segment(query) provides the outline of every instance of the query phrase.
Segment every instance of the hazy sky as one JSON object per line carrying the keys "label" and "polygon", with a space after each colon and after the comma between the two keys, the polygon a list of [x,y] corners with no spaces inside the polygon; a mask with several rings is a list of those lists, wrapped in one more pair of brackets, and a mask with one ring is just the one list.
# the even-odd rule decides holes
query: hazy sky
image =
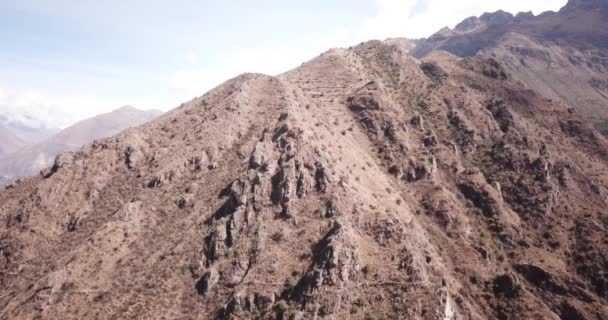
{"label": "hazy sky", "polygon": [[40,118],[50,125],[63,127],[77,120],[129,104],[139,108],[168,110],[243,72],[257,72],[276,74],[290,69],[332,47],[345,47],[365,40],[392,37],[426,37],[445,26],[453,26],[467,17],[501,9],[511,12],[558,10],[567,0],[382,0],[232,1],[177,0],[0,0],[0,112],[18,114]]}

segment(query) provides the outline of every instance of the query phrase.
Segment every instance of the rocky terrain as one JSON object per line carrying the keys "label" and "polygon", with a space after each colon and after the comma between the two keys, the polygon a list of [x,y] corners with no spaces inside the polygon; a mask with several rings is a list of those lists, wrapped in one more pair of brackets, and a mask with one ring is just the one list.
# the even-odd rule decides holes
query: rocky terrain
{"label": "rocky terrain", "polygon": [[0,192],[0,319],[9,319],[440,319],[608,319],[608,142],[572,106],[541,96],[518,82],[495,60],[479,57],[462,59],[444,52],[429,53],[419,62],[397,46],[374,41],[351,48],[331,50],[291,71],[275,77],[246,73],[146,124],[57,157],[53,166],[40,176],[22,180]]}
{"label": "rocky terrain", "polygon": [[608,2],[604,0],[570,0],[567,5],[558,12],[548,12],[535,16],[531,13],[520,13],[516,15],[500,11],[466,19],[453,29],[445,28],[429,38],[418,42],[412,53],[416,57],[421,57],[436,50],[444,50],[461,57],[477,56],[496,59],[517,80],[546,97],[564,102],[577,109],[603,133],[608,135],[608,27]]}
{"label": "rocky terrain", "polygon": [[[109,113],[99,115],[89,119],[83,120],[57,133],[41,142],[29,145],[21,144],[19,148],[12,148],[10,152],[4,154],[0,153],[0,176],[4,176],[6,180],[37,174],[42,170],[52,165],[56,156],[62,152],[76,150],[96,139],[109,137],[118,133],[127,128],[140,125],[157,117],[162,112],[153,110],[149,111],[142,111],[126,105]],[[4,185],[1,180],[0,185]]]}

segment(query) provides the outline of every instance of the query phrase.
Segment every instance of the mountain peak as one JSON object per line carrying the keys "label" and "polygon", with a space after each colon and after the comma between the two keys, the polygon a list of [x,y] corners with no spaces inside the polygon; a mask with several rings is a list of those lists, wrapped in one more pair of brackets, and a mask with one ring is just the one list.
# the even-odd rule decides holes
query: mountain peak
{"label": "mountain peak", "polygon": [[488,24],[505,24],[513,20],[514,16],[510,13],[502,10],[500,10],[490,13],[485,13],[480,16],[479,19],[484,22]]}
{"label": "mountain peak", "polygon": [[[391,318],[418,319],[502,318],[521,319],[553,317],[567,303],[567,312],[585,315],[605,308],[605,266],[599,258],[606,249],[602,220],[608,159],[606,143],[576,113],[533,93],[509,78],[496,60],[483,58],[460,59],[440,52],[419,61],[406,54],[398,45],[372,41],[347,49],[330,50],[295,69],[275,77],[253,74],[237,77],[148,124],[87,145],[78,152],[62,154],[42,177],[27,179],[0,193],[0,232],[5,259],[0,259],[0,284],[15,296],[3,298],[2,318],[60,318],[70,309],[76,318],[102,317],[102,312],[118,318],[301,319]],[[517,303],[523,307],[502,308]]]}
{"label": "mountain peak", "polygon": [[125,105],[118,108],[113,111],[138,111],[140,110],[130,105]]}
{"label": "mountain peak", "polygon": [[521,22],[525,20],[533,19],[535,16],[533,12],[532,11],[528,11],[526,12],[520,12],[515,15],[515,19],[519,22]]}
{"label": "mountain peak", "polygon": [[462,32],[466,32],[472,30],[481,25],[481,21],[478,17],[474,16],[467,18],[455,26],[454,30],[457,31]]}
{"label": "mountain peak", "polygon": [[604,0],[568,0],[568,4],[562,9],[567,11],[572,10],[587,10],[604,9],[608,9],[608,1]]}

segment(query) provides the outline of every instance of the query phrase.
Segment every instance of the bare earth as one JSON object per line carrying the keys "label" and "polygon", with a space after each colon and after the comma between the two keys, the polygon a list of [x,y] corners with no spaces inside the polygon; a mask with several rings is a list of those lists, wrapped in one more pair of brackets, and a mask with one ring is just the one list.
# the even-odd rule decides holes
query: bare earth
{"label": "bare earth", "polygon": [[348,50],[334,49],[277,78],[253,73],[239,76],[152,122],[59,157],[43,177],[29,178],[0,193],[0,319],[539,319],[608,319],[608,142],[573,109],[540,96],[513,81],[495,61],[480,58],[460,59],[445,53],[432,53],[421,62],[407,55],[400,47],[373,41]]}

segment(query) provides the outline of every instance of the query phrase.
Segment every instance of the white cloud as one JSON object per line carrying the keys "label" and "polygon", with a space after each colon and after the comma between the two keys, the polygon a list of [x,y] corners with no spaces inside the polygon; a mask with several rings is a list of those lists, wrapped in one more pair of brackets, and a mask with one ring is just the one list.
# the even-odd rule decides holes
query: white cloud
{"label": "white cloud", "polygon": [[445,26],[453,27],[465,18],[474,15],[478,16],[485,12],[493,12],[501,9],[509,12],[516,13],[522,11],[532,11],[536,14],[549,10],[557,11],[566,4],[567,0],[513,0],[509,1],[467,0],[376,0],[376,14],[365,21],[359,35],[359,40],[382,39],[389,37],[401,37],[416,38],[427,37]]}
{"label": "white cloud", "polygon": [[6,118],[7,122],[18,124],[33,128],[64,128],[85,117],[95,114],[96,110],[102,110],[101,106],[96,107],[90,103],[84,108],[83,99],[71,97],[50,97],[34,91],[17,91],[0,88],[0,115]]}
{"label": "white cloud", "polygon": [[172,88],[182,91],[191,96],[200,95],[205,92],[224,81],[237,75],[244,72],[258,72],[267,73],[275,70],[276,65],[283,63],[277,60],[274,64],[272,60],[264,56],[264,50],[258,49],[253,50],[242,50],[238,53],[226,57],[222,60],[207,67],[202,67],[197,63],[191,63],[198,60],[198,57],[192,56],[192,52],[185,54],[185,61],[184,66],[173,72],[169,77],[169,83]]}
{"label": "white cloud", "polygon": [[183,53],[183,65],[167,77],[171,87],[186,93],[190,96],[200,95],[232,77],[245,72],[258,72],[273,75],[290,69],[333,47],[344,47],[372,39],[384,39],[390,37],[401,37],[416,38],[427,37],[446,26],[452,27],[467,17],[501,9],[509,12],[532,11],[537,14],[547,10],[559,10],[568,0],[514,0],[507,2],[502,1],[474,0],[375,0],[376,10],[373,15],[363,21],[361,27],[350,30],[340,27],[314,43],[302,43],[297,47],[274,46],[266,44],[255,48],[243,48],[214,63],[207,61],[208,66],[201,66],[202,61],[199,54],[192,50]]}
{"label": "white cloud", "polygon": [[[25,79],[20,87],[14,81],[0,83],[4,88],[0,88],[0,113],[7,114],[15,121],[29,121],[33,125],[41,127],[65,127],[78,120],[127,104],[143,108],[170,108],[191,97],[200,95],[228,79],[244,72],[257,72],[274,75],[295,67],[332,47],[346,47],[362,41],[392,37],[427,37],[446,25],[452,27],[466,17],[500,9],[512,12],[532,10],[537,14],[545,10],[557,10],[568,0],[519,0],[503,1],[491,0],[375,0],[376,9],[368,18],[361,21],[359,26],[350,24],[348,29],[329,26],[326,35],[310,41],[301,40],[295,36],[289,39],[277,39],[277,35],[270,33],[255,47],[242,47],[227,53],[215,61],[206,60],[201,48],[196,46],[200,39],[187,39],[179,43],[195,43],[194,48],[177,54],[181,63],[176,66],[167,60],[157,65],[169,65],[170,71],[156,69],[143,72],[130,64],[94,63],[78,63],[67,58],[51,65],[45,73],[37,73],[40,65],[45,66],[50,62],[44,60],[35,64],[31,73],[15,72]],[[53,82],[73,81],[61,86],[43,83],[32,84],[29,79],[49,79]],[[55,10],[57,14],[63,14],[65,10],[41,6],[41,10]],[[79,10],[67,12],[81,18]],[[40,7],[27,0],[33,9]],[[91,12],[97,12],[86,5],[82,5]],[[169,51],[159,50],[167,54],[176,54]],[[61,1],[64,6],[71,1]],[[18,86],[18,91],[8,87]],[[34,92],[25,89],[36,88]],[[239,43],[236,36],[235,47]]]}
{"label": "white cloud", "polygon": [[333,47],[346,46],[352,44],[352,35],[346,28],[339,28],[319,39],[314,43],[302,43],[299,47],[276,46],[262,46],[250,48],[243,48],[232,54],[225,56],[222,60],[215,63],[208,62],[208,66],[201,66],[201,58],[192,49],[183,54],[184,65],[168,76],[168,81],[171,87],[186,93],[190,96],[198,96],[229,79],[245,72],[251,72],[275,75],[296,67],[302,63]]}

